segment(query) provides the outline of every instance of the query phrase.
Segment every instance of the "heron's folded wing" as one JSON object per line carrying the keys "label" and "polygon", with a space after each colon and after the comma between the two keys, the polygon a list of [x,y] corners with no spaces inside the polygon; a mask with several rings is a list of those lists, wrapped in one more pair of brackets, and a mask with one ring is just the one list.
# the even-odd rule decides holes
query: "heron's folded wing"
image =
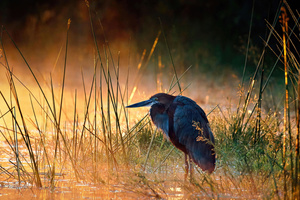
{"label": "heron's folded wing", "polygon": [[208,121],[204,112],[194,101],[190,100],[190,101],[186,100],[177,106],[174,115],[174,131],[179,141],[186,149],[188,153],[197,164],[204,170],[213,171],[215,163],[214,138],[209,126]]}

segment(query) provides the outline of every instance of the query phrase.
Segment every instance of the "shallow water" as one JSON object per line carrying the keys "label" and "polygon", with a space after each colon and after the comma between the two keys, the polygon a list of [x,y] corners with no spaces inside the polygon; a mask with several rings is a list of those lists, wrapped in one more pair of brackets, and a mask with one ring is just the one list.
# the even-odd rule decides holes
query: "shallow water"
{"label": "shallow water", "polygon": [[99,185],[95,186],[87,184],[80,183],[76,183],[72,184],[68,183],[64,186],[58,187],[52,190],[48,188],[39,189],[27,187],[8,187],[4,186],[0,187],[0,199],[63,199],[153,199],[158,198],[179,199],[183,199],[184,195],[181,187],[170,187],[168,192],[165,192],[162,196],[146,191],[133,191],[131,187],[126,189],[124,185]]}
{"label": "shallow water", "polygon": [[[169,179],[163,180],[152,179],[154,174],[147,174],[147,178],[140,176],[131,176],[134,174],[127,174],[128,177],[122,178],[119,182],[111,183],[104,183],[94,184],[81,181],[77,182],[77,181],[61,177],[55,183],[56,187],[52,189],[47,187],[39,189],[28,184],[21,183],[21,187],[15,182],[0,181],[0,199],[45,199],[49,200],[56,199],[158,199],[223,199],[263,199],[262,191],[255,191],[248,187],[247,183],[243,184],[236,188],[227,180],[220,183],[217,176],[213,176],[215,186],[212,187],[207,184],[199,181],[195,184],[191,184],[190,182],[185,182],[179,179],[185,174],[179,173]],[[127,175],[122,173],[122,177]]]}

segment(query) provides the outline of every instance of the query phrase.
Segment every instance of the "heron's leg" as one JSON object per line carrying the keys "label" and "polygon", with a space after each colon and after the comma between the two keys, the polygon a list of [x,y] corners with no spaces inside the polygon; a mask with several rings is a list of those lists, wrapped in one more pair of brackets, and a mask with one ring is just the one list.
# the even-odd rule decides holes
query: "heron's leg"
{"label": "heron's leg", "polygon": [[192,159],[189,157],[189,162],[190,176],[190,181],[193,181],[194,168]]}
{"label": "heron's leg", "polygon": [[189,170],[189,162],[188,164],[189,160],[189,156],[186,154],[185,155],[185,177],[184,177],[186,182]]}

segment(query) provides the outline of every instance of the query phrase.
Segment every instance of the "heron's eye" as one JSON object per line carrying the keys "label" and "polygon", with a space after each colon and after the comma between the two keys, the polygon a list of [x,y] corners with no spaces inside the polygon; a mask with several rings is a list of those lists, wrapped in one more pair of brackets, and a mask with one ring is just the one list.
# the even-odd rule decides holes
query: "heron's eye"
{"label": "heron's eye", "polygon": [[158,98],[156,97],[154,97],[153,100],[158,101]]}

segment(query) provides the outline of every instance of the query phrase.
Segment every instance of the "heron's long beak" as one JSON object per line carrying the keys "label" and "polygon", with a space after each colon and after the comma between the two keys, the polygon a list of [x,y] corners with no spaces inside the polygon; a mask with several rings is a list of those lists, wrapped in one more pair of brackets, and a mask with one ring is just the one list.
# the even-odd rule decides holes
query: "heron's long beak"
{"label": "heron's long beak", "polygon": [[150,100],[146,100],[141,102],[126,106],[126,108],[131,108],[140,107],[144,107],[151,106],[153,104],[153,100],[149,99]]}

